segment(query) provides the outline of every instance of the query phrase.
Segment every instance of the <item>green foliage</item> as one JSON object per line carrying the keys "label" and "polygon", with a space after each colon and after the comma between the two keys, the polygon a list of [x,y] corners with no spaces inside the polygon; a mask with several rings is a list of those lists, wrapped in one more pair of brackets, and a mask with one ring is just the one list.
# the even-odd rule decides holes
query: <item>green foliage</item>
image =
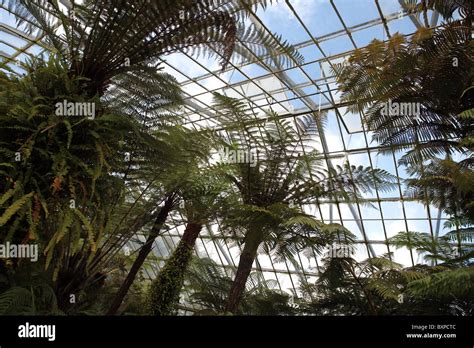
{"label": "green foliage", "polygon": [[23,268],[15,269],[10,266],[0,263],[0,269],[2,272],[0,275],[0,315],[61,315],[65,314],[58,308],[58,301],[52,284],[48,281],[44,271],[40,266],[32,264],[25,265]]}
{"label": "green foliage", "polygon": [[474,172],[467,162],[470,160],[465,160],[458,163],[450,159],[439,160],[434,158],[430,163],[426,164],[421,168],[414,166],[409,170],[413,173],[420,173],[418,178],[407,180],[408,189],[407,192],[408,196],[422,200],[426,200],[438,208],[444,210],[446,214],[456,217],[462,217],[466,220],[464,224],[469,222],[474,223]]}
{"label": "green foliage", "polygon": [[[325,260],[322,273],[315,284],[302,283],[301,289],[304,297],[298,301],[301,313],[324,315],[469,315],[474,308],[472,301],[472,267],[454,269],[444,266],[436,266],[418,265],[406,268],[392,261],[389,254],[378,257],[374,257],[358,263],[353,258],[329,258]],[[451,293],[451,282],[455,282]]]}
{"label": "green foliage", "polygon": [[[208,54],[220,57],[223,70],[234,52],[245,58],[251,58],[248,49],[271,58],[264,59],[279,66],[302,62],[302,56],[286,42],[256,26],[246,27],[245,21],[250,11],[266,5],[265,1],[251,5],[241,2],[227,2],[215,7],[209,1],[122,1],[118,4],[110,1],[71,1],[71,8],[64,10],[58,1],[16,1],[3,0],[2,4],[17,16],[17,25],[32,35],[42,35],[41,45],[52,52],[47,59],[39,57],[22,64],[26,75],[20,76],[4,64],[0,78],[0,225],[7,233],[0,235],[0,241],[37,241],[43,257],[39,260],[45,276],[53,282],[59,307],[71,313],[91,313],[95,311],[89,301],[103,284],[104,277],[115,269],[114,258],[123,246],[138,232],[151,235],[157,230],[156,221],[160,203],[167,197],[180,195],[185,202],[185,215],[189,221],[203,223],[215,216],[215,207],[227,199],[220,194],[230,186],[218,176],[200,169],[208,155],[210,139],[177,125],[180,119],[173,114],[183,102],[178,82],[168,74],[162,72],[155,62],[171,52],[184,51],[195,55]],[[62,101],[88,103],[96,108],[94,117],[65,117],[57,113],[57,103]],[[78,304],[69,304],[69,293],[81,294]],[[15,271],[23,270],[24,264],[13,264]],[[60,25],[64,33],[59,36],[55,31]],[[179,294],[179,286],[175,282],[175,293]],[[171,293],[170,303],[176,300]]]}
{"label": "green foliage", "polygon": [[[314,200],[327,199],[352,202],[358,199],[363,192],[368,192],[378,186],[382,190],[388,190],[394,186],[394,178],[384,171],[352,166],[347,163],[343,166],[326,169],[322,166],[323,158],[308,144],[314,134],[312,129],[313,121],[300,122],[296,128],[287,120],[278,118],[276,113],[271,110],[265,112],[265,122],[242,102],[215,93],[215,104],[219,112],[216,118],[225,129],[226,133],[216,134],[217,150],[224,154],[226,150],[253,154],[254,161],[238,161],[234,163],[224,159],[217,165],[223,176],[232,183],[240,196],[233,206],[229,206],[221,225],[224,236],[244,243],[244,253],[248,254],[248,262],[256,257],[257,252],[265,252],[273,255],[276,261],[286,258],[293,261],[296,254],[307,248],[312,248],[318,252],[333,241],[336,236],[327,234],[327,229],[325,225],[301,211],[301,204]],[[339,228],[336,235],[344,237],[349,232]],[[238,274],[237,277],[248,276]]]}
{"label": "green foliage", "polygon": [[[186,274],[186,290],[190,293],[188,301],[199,309],[195,311],[195,315],[226,315],[225,309],[228,295],[231,287],[234,273],[229,269],[225,269],[218,265],[210,259],[200,259],[194,258]],[[290,295],[282,291],[275,289],[276,283],[274,280],[263,281],[256,273],[251,273],[246,288],[238,314],[249,315],[288,315],[297,314],[296,309],[290,302]]]}
{"label": "green foliage", "polygon": [[192,253],[192,249],[186,244],[181,241],[176,249],[170,259],[167,260],[165,265],[156,278],[152,282],[149,291],[147,305],[147,313],[151,315],[160,316],[171,315],[175,313],[176,305],[179,301],[179,296],[184,280],[184,273]]}
{"label": "green foliage", "polygon": [[425,260],[441,262],[442,264],[453,265],[464,265],[470,261],[474,256],[474,251],[472,246],[469,242],[472,237],[472,229],[458,230],[452,231],[441,237],[433,238],[429,233],[411,232],[401,232],[389,239],[389,243],[397,248],[406,248],[410,250],[415,250],[424,256]]}
{"label": "green foliage", "polygon": [[474,297],[474,267],[464,267],[466,268],[450,269],[443,272],[435,273],[426,277],[410,282],[407,288],[407,293],[414,297],[423,298],[439,298],[447,300],[451,300],[455,299],[460,300],[472,300]]}
{"label": "green foliage", "polygon": [[[118,199],[122,195],[123,185],[113,172],[120,172],[116,155],[118,151],[117,140],[128,138],[140,128],[133,119],[125,119],[108,115],[98,99],[85,96],[81,88],[84,78],[68,76],[68,65],[53,55],[46,61],[40,57],[24,64],[27,73],[26,77],[18,78],[2,74],[0,89],[0,102],[1,161],[9,164],[0,184],[5,193],[2,197],[3,206],[2,225],[10,231],[7,236],[2,236],[4,240],[38,239],[40,246],[46,257],[44,261],[46,269],[54,259],[54,278],[59,274],[66,249],[73,258],[78,248],[77,243],[83,243],[83,248],[93,254],[96,249],[96,238],[94,230],[103,230],[112,202],[110,198]],[[93,120],[82,117],[69,118],[56,114],[55,104],[63,100],[93,103],[98,111]],[[16,212],[16,220],[8,219]],[[75,247],[71,248],[72,241],[76,242]]]}
{"label": "green foliage", "polygon": [[[343,100],[353,102],[352,111],[366,110],[365,120],[369,129],[374,131],[373,139],[383,145],[391,145],[386,151],[399,150],[408,150],[401,158],[401,163],[413,165],[424,159],[442,155],[472,151],[472,146],[463,140],[472,137],[472,121],[458,115],[471,106],[463,104],[460,100],[464,90],[472,85],[473,54],[470,28],[462,20],[450,20],[439,28],[433,29],[422,27],[409,39],[397,33],[390,38],[386,43],[375,40],[365,48],[357,50],[349,60],[349,64],[338,64],[335,71],[343,96]],[[382,113],[383,108],[389,101],[404,103],[420,103],[420,114],[416,117],[407,113],[395,116],[389,113]],[[442,4],[447,6],[442,13],[450,16],[454,8],[467,7],[467,2],[426,1],[430,8],[434,7],[441,10]]]}
{"label": "green foliage", "polygon": [[[427,233],[403,232],[389,239],[389,243],[397,248],[406,248],[417,251],[434,266],[416,266],[404,269],[392,264],[389,268],[377,266],[365,268],[368,262],[358,263],[343,259],[331,260],[326,270],[327,277],[338,290],[328,286],[324,297],[316,303],[316,307],[325,311],[348,311],[354,314],[366,313],[411,314],[472,314],[473,303],[466,295],[471,293],[469,266],[474,254],[471,246],[473,215],[472,145],[473,127],[471,111],[472,101],[468,93],[472,86],[473,49],[470,37],[472,18],[471,1],[405,0],[409,14],[422,15],[425,26],[420,28],[409,38],[396,33],[385,42],[374,40],[366,47],[355,51],[346,64],[337,64],[334,71],[345,101],[353,104],[349,109],[353,112],[364,111],[367,127],[374,132],[373,140],[387,147],[380,152],[405,151],[398,164],[406,166],[411,178],[407,180],[406,196],[434,206],[450,216],[444,227],[453,229],[441,238]],[[389,103],[417,103],[420,107],[419,114],[396,114],[385,112]],[[439,27],[430,29],[427,14],[429,9],[438,11],[446,21]],[[456,284],[454,290],[459,296],[446,297],[450,280]],[[401,303],[396,302],[402,294],[406,299]],[[461,18],[454,18],[457,11]]]}
{"label": "green foliage", "polygon": [[[260,56],[271,55],[277,57],[281,63],[302,62],[302,57],[288,43],[256,26],[246,26],[245,21],[250,9],[255,11],[260,4],[248,5],[244,2],[219,2],[216,6],[211,2],[204,0],[195,1],[177,0],[150,1],[146,0],[124,1],[118,3],[106,0],[94,1],[89,0],[81,2],[72,1],[72,6],[67,12],[63,12],[58,1],[31,0],[2,0],[9,10],[17,14],[18,25],[31,35],[44,34],[47,44],[71,63],[71,72],[89,79],[84,85],[89,96],[104,93],[112,78],[127,71],[133,71],[136,67],[170,53],[184,51],[196,55],[210,55],[221,59],[221,64],[224,69],[235,51],[242,56],[249,57],[246,45]],[[64,29],[64,35],[57,35],[55,28],[62,25]]]}
{"label": "green foliage", "polygon": [[469,15],[469,11],[471,7],[472,3],[468,0],[427,0],[423,1],[415,0],[404,0],[404,2],[407,6],[408,13],[413,13],[419,15],[420,12],[424,12],[429,9],[438,11],[445,19],[451,19],[457,10],[459,11],[463,17]]}
{"label": "green foliage", "polygon": [[232,283],[232,279],[228,274],[227,270],[219,266],[211,259],[203,258],[205,259],[193,258],[186,274],[186,288],[191,294],[189,300],[190,303],[195,304],[203,309],[196,314],[211,314],[224,313],[228,294]]}
{"label": "green foliage", "polygon": [[[61,288],[73,287],[74,291],[80,292],[91,285],[95,275],[105,267],[110,257],[122,246],[115,243],[112,248],[101,249],[104,239],[110,240],[113,229],[131,210],[122,209],[125,195],[133,193],[133,185],[141,185],[152,173],[157,176],[157,163],[169,164],[173,156],[170,149],[181,150],[189,144],[189,140],[180,147],[169,143],[172,138],[181,139],[186,136],[175,137],[180,131],[163,128],[159,133],[155,132],[121,105],[111,103],[112,97],[102,100],[85,97],[82,86],[84,78],[68,76],[68,66],[53,54],[47,61],[38,58],[24,64],[28,74],[21,78],[0,74],[0,85],[0,156],[2,165],[0,218],[3,228],[9,233],[1,235],[1,241],[13,241],[36,240],[45,258],[39,258],[46,268],[53,264],[52,278],[58,281],[58,297],[60,306],[69,306],[68,294],[71,289],[60,296]],[[94,103],[97,112],[94,119],[79,117],[70,118],[56,115],[55,103],[63,100]],[[173,98],[178,88],[172,89],[173,80],[169,79],[167,85],[169,89],[167,106],[172,106],[171,100],[179,101],[179,93]],[[159,105],[154,105],[154,113],[148,115],[148,120],[156,124],[160,116]],[[126,152],[132,153],[131,149],[135,150],[132,155],[139,160],[131,164],[124,160]],[[158,203],[150,196],[139,196],[145,198],[148,205]],[[142,211],[131,214],[136,219],[140,216],[145,217]],[[139,220],[145,224],[152,220],[152,215],[146,220]],[[122,80],[121,87],[126,89],[127,83]],[[159,88],[148,92],[160,93]],[[200,146],[195,146],[195,152],[199,151]],[[75,274],[75,279],[70,278],[69,274]],[[141,202],[134,207],[142,208]],[[125,230],[128,235],[135,231]],[[180,160],[185,161],[186,157],[182,156]]]}
{"label": "green foliage", "polygon": [[[219,7],[207,0],[121,1],[72,1],[72,10],[63,10],[58,1],[2,0],[2,4],[18,14],[18,24],[32,35],[45,35],[41,44],[54,52],[46,59],[40,57],[22,64],[26,74],[20,77],[5,66],[0,74],[0,228],[0,242],[37,240],[43,256],[38,265],[43,282],[19,277],[31,273],[31,263],[0,262],[0,314],[102,314],[133,258],[121,254],[121,248],[139,233],[154,240],[165,222],[157,223],[161,202],[170,200],[171,211],[183,200],[179,210],[187,224],[203,225],[217,219],[222,227],[215,240],[230,239],[243,245],[249,268],[259,253],[269,254],[275,261],[289,261],[297,266],[296,255],[309,251],[321,256],[325,247],[335,242],[353,247],[356,237],[340,224],[324,224],[302,210],[302,204],[326,201],[353,203],[372,190],[390,191],[397,179],[385,171],[344,164],[326,169],[323,156],[310,145],[325,120],[313,117],[299,119],[296,126],[272,110],[264,111],[265,121],[243,102],[215,94],[216,119],[224,131],[195,133],[179,125],[181,119],[175,115],[184,99],[176,80],[154,63],[170,53],[182,51],[197,55],[209,54],[220,58],[224,70],[234,53],[251,60],[248,49],[276,69],[304,61],[301,55],[279,36],[265,32],[258,25],[245,27],[249,12],[272,1],[218,1]],[[366,122],[377,141],[394,149],[409,149],[400,163],[412,165],[407,195],[433,205],[452,216],[447,225],[454,230],[439,239],[415,232],[400,233],[389,241],[393,246],[414,249],[442,265],[404,268],[386,255],[359,262],[350,257],[323,259],[322,272],[315,283],[301,281],[302,298],[276,289],[276,281],[264,281],[260,272],[245,274],[243,297],[236,313],[255,315],[328,314],[453,314],[455,306],[461,313],[472,313],[473,281],[472,260],[472,224],[474,220],[472,161],[472,109],[462,101],[472,82],[472,46],[466,12],[467,1],[410,1],[409,12],[439,11],[449,22],[437,29],[420,28],[410,40],[396,34],[385,43],[377,41],[354,53],[349,66],[338,66],[335,71],[346,101],[357,102],[352,111],[368,109]],[[142,299],[144,290],[135,282],[122,310],[124,314],[175,315],[181,298],[197,306],[197,314],[226,314],[229,295],[237,277],[233,269],[225,269],[208,260],[194,260],[188,268],[193,249],[183,238]],[[387,100],[422,103],[420,118],[386,116],[380,111]],[[57,116],[55,105],[63,101],[92,103],[97,111],[94,118]],[[219,161],[204,169],[213,152],[226,149],[255,154],[256,163]],[[458,163],[449,158],[456,152],[467,157]],[[69,294],[78,293],[78,303],[70,304]],[[450,20],[456,10],[461,10],[462,20]],[[56,26],[61,25],[65,34],[57,36]],[[398,303],[400,295],[406,296],[405,303]]]}
{"label": "green foliage", "polygon": [[[252,258],[256,258],[255,250],[261,245],[259,252],[273,253],[276,260],[288,259],[292,260],[298,252],[310,247],[320,251],[334,240],[334,235],[329,236],[325,225],[302,211],[301,204],[326,199],[348,202],[354,202],[365,192],[369,192],[376,187],[383,191],[394,187],[395,178],[384,171],[352,166],[347,163],[342,166],[326,169],[322,165],[324,159],[309,144],[314,135],[311,129],[312,122],[302,122],[296,128],[287,120],[278,118],[276,113],[271,110],[265,112],[266,121],[262,122],[243,102],[217,94],[215,94],[215,103],[219,113],[216,118],[225,128],[227,133],[217,134],[218,151],[225,152],[225,148],[235,151],[254,154],[255,161],[240,161],[233,163],[224,160],[217,164],[224,177],[230,181],[238,192],[240,197],[234,206],[229,207],[222,222],[223,232],[239,242],[243,242]],[[340,237],[349,232],[339,227],[337,231]]]}
{"label": "green foliage", "polygon": [[33,192],[30,192],[12,203],[4,212],[2,216],[0,216],[0,227],[6,224],[11,217],[26,204],[33,194]]}
{"label": "green foliage", "polygon": [[0,294],[0,315],[30,315],[34,314],[33,303],[32,297],[30,291],[24,288],[18,287],[13,287]]}

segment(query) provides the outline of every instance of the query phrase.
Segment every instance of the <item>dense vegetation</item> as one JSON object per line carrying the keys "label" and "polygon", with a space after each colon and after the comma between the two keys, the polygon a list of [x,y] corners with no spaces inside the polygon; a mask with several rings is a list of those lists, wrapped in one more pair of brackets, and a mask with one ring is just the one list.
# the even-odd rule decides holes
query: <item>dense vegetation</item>
{"label": "dense vegetation", "polygon": [[[450,217],[445,226],[453,230],[443,236],[433,236],[423,231],[402,232],[387,241],[395,248],[408,248],[421,254],[427,262],[407,268],[393,261],[389,254],[358,261],[351,254],[332,258],[324,252],[335,243],[350,250],[357,244],[355,235],[339,224],[324,223],[305,211],[303,203],[323,200],[350,203],[375,190],[389,191],[395,188],[398,179],[383,170],[345,164],[327,169],[323,164],[324,156],[311,146],[325,120],[318,116],[304,118],[295,126],[270,109],[257,116],[245,102],[214,94],[217,129],[195,130],[181,126],[179,112],[183,99],[178,82],[159,67],[159,58],[178,51],[216,56],[224,69],[236,53],[248,58],[248,47],[261,56],[274,57],[266,62],[279,67],[303,62],[301,54],[281,39],[245,22],[250,9],[266,5],[266,0],[250,6],[244,2],[171,0],[167,1],[84,1],[65,11],[54,1],[1,1],[18,15],[18,25],[32,34],[43,33],[51,53],[22,63],[22,76],[3,63],[0,72],[0,243],[37,244],[41,253],[37,262],[12,258],[0,259],[0,314],[171,315],[194,304],[194,314],[313,315],[473,314],[474,285],[473,246],[474,203],[472,69],[471,15],[469,1],[414,1],[410,10],[419,14],[435,7],[445,19],[441,28],[421,28],[408,39],[396,34],[386,42],[375,41],[353,54],[348,64],[337,65],[334,72],[345,100],[352,103],[354,112],[366,111],[365,123],[379,143],[392,151],[405,151],[399,163],[414,176],[406,182],[406,196],[438,208]],[[260,253],[298,266],[297,257],[309,250],[323,262],[316,281],[301,276],[297,293],[285,293],[252,268]],[[199,233],[217,222],[219,229],[211,235],[215,243],[229,242],[241,250],[237,267],[223,268],[210,259],[197,258],[193,253]],[[153,250],[153,243],[173,225],[183,226],[183,234],[172,254],[162,259]],[[391,117],[381,111],[387,101],[422,103],[420,117]],[[71,117],[58,111],[58,104],[65,102],[91,106],[94,114]],[[217,152],[240,151],[254,157],[252,161],[215,160]],[[146,271],[159,267],[156,278],[147,280]],[[57,25],[65,28],[62,35],[55,34]]]}

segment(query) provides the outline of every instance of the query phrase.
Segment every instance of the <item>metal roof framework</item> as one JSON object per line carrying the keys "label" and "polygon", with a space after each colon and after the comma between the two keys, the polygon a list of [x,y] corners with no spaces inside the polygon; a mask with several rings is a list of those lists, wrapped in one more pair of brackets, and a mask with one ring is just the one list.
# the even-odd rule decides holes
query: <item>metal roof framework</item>
{"label": "metal roof framework", "polygon": [[[351,25],[348,24],[349,17],[341,10],[348,4],[348,0],[323,0],[319,5],[332,14],[342,29],[316,36],[295,5],[294,1],[286,0],[278,3],[281,8],[291,15],[294,30],[304,34],[308,39],[293,44],[299,50],[317,52],[316,56],[289,67],[267,64],[248,49],[253,59],[230,63],[224,71],[219,68],[213,69],[202,59],[183,52],[177,54],[195,67],[201,73],[191,75],[169,57],[163,57],[162,64],[168,72],[177,77],[183,90],[185,103],[179,114],[186,120],[182,123],[197,130],[219,126],[213,119],[218,112],[208,100],[211,93],[218,92],[247,101],[250,108],[257,111],[263,108],[274,108],[279,110],[279,117],[289,119],[296,125],[298,118],[309,114],[318,120],[324,114],[330,125],[329,130],[317,121],[317,128],[321,154],[328,169],[343,160],[348,160],[350,164],[359,165],[361,157],[365,165],[375,168],[382,167],[398,177],[406,178],[406,172],[396,164],[400,153],[393,153],[382,160],[377,155],[382,146],[371,142],[371,132],[364,127],[363,114],[345,114],[348,105],[339,100],[336,81],[329,68],[349,56],[356,49],[363,47],[357,44],[359,35],[364,34],[364,41],[368,42],[375,38],[384,40],[391,37],[394,32],[392,25],[403,35],[411,35],[418,28],[425,25],[414,15],[407,14],[403,0],[399,0],[398,8],[390,12],[383,8],[392,8],[394,0],[353,0],[364,6],[371,6],[376,9],[377,16],[369,20],[350,17]],[[396,261],[409,266],[419,262],[415,250],[395,250],[386,242],[389,237],[401,231],[413,231],[421,222],[434,238],[443,233],[442,223],[447,218],[439,209],[415,202],[405,196],[403,182],[398,179],[398,189],[389,194],[378,191],[352,204],[337,201],[315,202],[299,202],[306,211],[311,212],[323,222],[336,222],[346,227],[358,236],[359,247],[357,258],[362,259],[387,253]],[[274,262],[269,254],[260,254],[253,268],[261,279],[274,279],[280,290],[298,293],[298,285],[302,278],[309,280],[318,275],[321,257],[313,251],[313,255],[296,255],[300,265],[292,265],[289,261]],[[48,46],[42,41],[43,35],[33,37],[15,28],[7,8],[0,4],[0,58],[14,65],[18,61],[48,50]],[[213,225],[207,226],[198,239],[196,253],[200,257],[209,257],[227,269],[237,267],[239,256],[239,246],[231,246],[224,240],[217,241],[214,237],[219,229],[219,221]],[[154,253],[159,258],[166,258],[172,252],[184,229],[182,216],[173,216],[167,232],[155,241]],[[250,15],[251,22],[269,32],[273,31],[263,14],[263,9]],[[438,25],[439,16],[437,12],[428,12],[431,16],[430,27]],[[145,270],[150,277],[155,277],[162,263],[158,262],[154,268]],[[351,43],[349,48],[340,49],[334,42],[343,39]],[[350,145],[353,137],[357,140],[358,146]],[[375,208],[366,208],[365,203],[372,203]],[[316,6],[315,2],[308,0],[308,6]],[[208,87],[209,83],[216,83],[219,87]],[[68,8],[68,0],[61,0],[63,4]],[[271,88],[263,86],[270,80]],[[374,38],[374,29],[380,31]],[[185,310],[194,310],[187,305]],[[393,224],[401,229],[394,230]],[[255,93],[247,93],[252,88]]]}

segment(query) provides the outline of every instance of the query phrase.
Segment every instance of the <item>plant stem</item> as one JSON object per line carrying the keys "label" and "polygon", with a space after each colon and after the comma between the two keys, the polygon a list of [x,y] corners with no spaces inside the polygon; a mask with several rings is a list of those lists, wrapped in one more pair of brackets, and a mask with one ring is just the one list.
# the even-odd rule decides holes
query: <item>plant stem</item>
{"label": "plant stem", "polygon": [[157,316],[172,315],[179,300],[180,291],[183,286],[185,273],[194,249],[195,242],[203,226],[202,224],[192,222],[187,224],[185,231],[178,245],[174,251],[171,257],[167,260],[165,265],[156,278],[152,283],[148,297],[147,310],[149,314]]}
{"label": "plant stem", "polygon": [[158,236],[161,229],[174,205],[173,201],[174,199],[174,195],[172,195],[167,198],[156,219],[152,229],[145,243],[140,250],[125,280],[117,293],[107,314],[108,315],[115,315],[129,290],[139,271],[152,249],[153,243]]}
{"label": "plant stem", "polygon": [[261,242],[261,239],[259,231],[249,231],[245,241],[244,248],[241,254],[238,267],[235,278],[230,291],[228,301],[226,307],[226,311],[233,313],[235,314],[241,301],[245,290],[246,282],[251,271],[252,265],[256,258],[258,248]]}

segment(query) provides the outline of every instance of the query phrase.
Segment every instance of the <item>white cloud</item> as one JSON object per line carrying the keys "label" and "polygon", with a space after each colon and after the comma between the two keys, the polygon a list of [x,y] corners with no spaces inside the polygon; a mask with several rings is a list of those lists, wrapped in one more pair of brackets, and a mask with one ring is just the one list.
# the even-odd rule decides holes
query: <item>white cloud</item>
{"label": "white cloud", "polygon": [[[317,7],[325,2],[325,0],[294,0],[290,2],[295,11],[300,17],[303,21],[307,23],[313,20],[317,11]],[[259,16],[264,19],[274,19],[284,20],[284,23],[288,23],[288,20],[295,20],[292,10],[287,6],[285,2],[280,1],[276,3],[267,7],[264,12],[259,12]]]}

